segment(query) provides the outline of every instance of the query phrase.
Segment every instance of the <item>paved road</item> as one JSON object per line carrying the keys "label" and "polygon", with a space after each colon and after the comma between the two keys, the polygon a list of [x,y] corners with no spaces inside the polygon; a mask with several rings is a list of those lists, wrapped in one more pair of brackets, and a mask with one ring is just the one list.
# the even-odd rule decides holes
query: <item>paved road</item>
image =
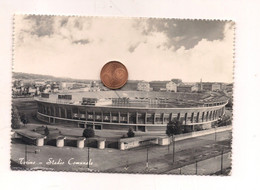
{"label": "paved road", "polygon": [[[194,175],[209,175],[221,170],[221,155],[201,161],[197,163],[197,165],[196,167],[196,163],[191,164],[183,167],[166,172],[168,174],[175,174]],[[223,154],[223,161],[222,170],[231,166],[231,152],[230,152]],[[197,169],[195,168],[197,167]]]}
{"label": "paved road", "polygon": [[[215,142],[215,135],[207,135],[203,137],[198,138],[188,139],[176,142],[175,163],[176,164],[172,165],[172,147],[171,145],[168,154],[168,147],[152,147],[148,149],[148,155],[149,173],[164,173],[179,165],[184,165],[191,162],[195,162],[195,160],[200,160],[214,156],[220,154],[223,149],[226,151],[230,150],[230,132],[222,132],[218,134],[217,142]],[[134,172],[132,173],[142,172],[140,173],[146,172],[146,163],[147,149],[142,148],[138,148],[130,151],[129,150],[129,154],[125,155],[122,159],[127,161],[124,166],[120,166],[115,168],[111,168],[107,171],[126,172]],[[216,160],[213,164],[219,164]]]}
{"label": "paved road", "polygon": [[[80,171],[87,171],[87,148],[80,149],[73,147],[67,147],[59,148],[51,146],[36,147],[28,144],[28,152],[27,156],[29,161],[36,162],[33,164],[28,164],[27,167],[32,168],[50,168],[55,170]],[[94,148],[90,148],[90,158],[92,162],[90,168],[91,168],[97,171],[114,172],[146,172],[146,164],[147,148],[138,148],[126,151],[121,151],[117,149],[109,149],[101,150]],[[190,160],[199,159],[203,156],[209,156],[210,153],[218,152],[222,148],[228,148],[229,143],[227,140],[231,138],[231,132],[227,131],[225,132],[217,133],[217,142],[215,142],[215,134],[207,135],[206,136],[189,139],[176,142],[176,151],[175,160],[178,162],[185,162]],[[165,171],[169,171],[169,167],[172,168],[172,147],[171,145],[168,153],[168,146],[156,146],[148,148],[149,172],[156,173],[160,173]],[[18,143],[12,143],[12,158],[14,161],[19,163],[25,156],[25,145]],[[61,159],[64,164],[49,164],[49,160],[51,157],[56,163]],[[81,164],[70,164],[67,162],[73,157],[72,161],[85,162]],[[40,150],[39,154],[34,154],[35,148]],[[127,169],[124,167],[128,166]],[[69,129],[67,129],[69,133]]]}

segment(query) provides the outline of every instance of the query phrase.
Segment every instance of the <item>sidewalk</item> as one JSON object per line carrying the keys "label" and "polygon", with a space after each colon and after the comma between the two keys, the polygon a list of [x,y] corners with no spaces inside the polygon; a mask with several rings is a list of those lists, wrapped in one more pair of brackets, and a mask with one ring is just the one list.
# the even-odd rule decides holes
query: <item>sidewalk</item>
{"label": "sidewalk", "polygon": [[215,128],[210,129],[206,130],[193,132],[185,134],[175,135],[175,141],[178,141],[187,139],[197,137],[208,135],[216,133],[225,132],[223,131],[228,131],[232,130],[232,126],[230,125],[228,126],[226,126]]}
{"label": "sidewalk", "polygon": [[[232,125],[215,128],[199,131],[184,134],[176,135],[175,136],[175,141],[179,141],[192,138],[209,135],[211,134],[218,133],[226,131],[230,131],[232,130],[232,126],[230,126]],[[50,128],[58,129],[61,131],[63,135],[82,136],[83,131],[84,129],[83,128],[67,127],[61,125],[57,125],[37,124],[30,123],[25,125],[27,130],[31,130],[40,126],[47,126]],[[105,138],[120,138],[124,135],[126,135],[127,131],[109,130],[95,130],[95,134],[98,136]],[[153,133],[135,132],[136,136],[139,137],[143,136],[158,137],[162,137],[167,135],[163,133]],[[16,130],[21,131],[25,129],[25,128],[21,129]]]}

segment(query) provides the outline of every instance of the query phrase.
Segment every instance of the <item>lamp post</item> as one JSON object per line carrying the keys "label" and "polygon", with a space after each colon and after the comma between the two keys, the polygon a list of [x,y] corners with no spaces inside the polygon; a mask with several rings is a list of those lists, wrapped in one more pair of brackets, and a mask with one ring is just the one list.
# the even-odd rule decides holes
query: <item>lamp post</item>
{"label": "lamp post", "polygon": [[147,150],[146,163],[146,169],[148,169],[149,165],[148,158],[149,160],[148,153],[148,148],[147,146]]}
{"label": "lamp post", "polygon": [[221,174],[223,174],[223,159],[224,149],[222,149],[221,156]]}
{"label": "lamp post", "polygon": [[26,166],[27,158],[27,144],[25,144],[25,164]]}
{"label": "lamp post", "polygon": [[90,165],[89,163],[90,161],[89,154],[89,146],[88,148],[88,170]]}
{"label": "lamp post", "polygon": [[217,126],[215,126],[215,143],[217,140],[217,131],[216,133]]}
{"label": "lamp post", "polygon": [[198,169],[197,171],[198,165],[197,163],[199,162],[196,160],[195,165],[196,171],[195,172],[196,176],[198,173]]}
{"label": "lamp post", "polygon": [[175,161],[175,139],[174,135],[172,135],[172,139],[173,147],[173,164]]}
{"label": "lamp post", "polygon": [[[128,170],[129,166],[129,160],[128,153],[127,151],[126,156],[127,156],[126,165],[124,169],[127,170]],[[126,150],[129,151],[129,149]]]}
{"label": "lamp post", "polygon": [[25,165],[27,165],[28,155],[28,153],[32,153],[37,154],[40,152],[40,149],[35,149],[35,151],[33,152],[29,152],[28,149],[27,144],[25,144]]}

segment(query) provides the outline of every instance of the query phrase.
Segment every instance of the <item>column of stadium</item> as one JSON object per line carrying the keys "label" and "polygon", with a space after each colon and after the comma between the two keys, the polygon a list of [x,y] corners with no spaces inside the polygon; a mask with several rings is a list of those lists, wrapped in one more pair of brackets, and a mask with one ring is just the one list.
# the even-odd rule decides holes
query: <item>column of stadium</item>
{"label": "column of stadium", "polygon": [[70,96],[66,96],[67,99],[57,99],[43,97],[36,99],[38,107],[37,116],[39,120],[52,124],[59,124],[80,127],[91,127],[96,130],[128,130],[129,127],[136,131],[150,132],[151,131],[160,131],[165,132],[166,127],[168,122],[174,118],[182,120],[183,124],[189,126],[209,124],[219,119],[225,112],[225,106],[228,100],[222,101],[206,103],[202,105],[191,107],[163,107],[142,107],[111,105],[107,106],[87,105],[77,104],[70,102],[72,100],[72,95]]}

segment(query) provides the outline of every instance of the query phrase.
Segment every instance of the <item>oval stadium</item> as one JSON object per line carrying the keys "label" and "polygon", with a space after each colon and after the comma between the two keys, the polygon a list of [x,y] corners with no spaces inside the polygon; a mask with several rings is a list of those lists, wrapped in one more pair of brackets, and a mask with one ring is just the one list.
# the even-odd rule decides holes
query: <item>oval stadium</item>
{"label": "oval stadium", "polygon": [[165,133],[166,127],[169,121],[175,118],[181,121],[183,125],[194,131],[194,127],[208,128],[225,114],[225,106],[228,102],[228,97],[218,92],[190,93],[172,92],[157,92],[153,91],[149,92],[139,91],[107,91],[87,92],[71,91],[66,93],[52,94],[43,94],[39,97],[35,98],[38,108],[37,115],[38,119],[47,123],[68,126],[74,126],[84,128],[90,127],[96,130],[122,130],[126,131],[131,127],[134,131],[149,132],[161,132]]}

